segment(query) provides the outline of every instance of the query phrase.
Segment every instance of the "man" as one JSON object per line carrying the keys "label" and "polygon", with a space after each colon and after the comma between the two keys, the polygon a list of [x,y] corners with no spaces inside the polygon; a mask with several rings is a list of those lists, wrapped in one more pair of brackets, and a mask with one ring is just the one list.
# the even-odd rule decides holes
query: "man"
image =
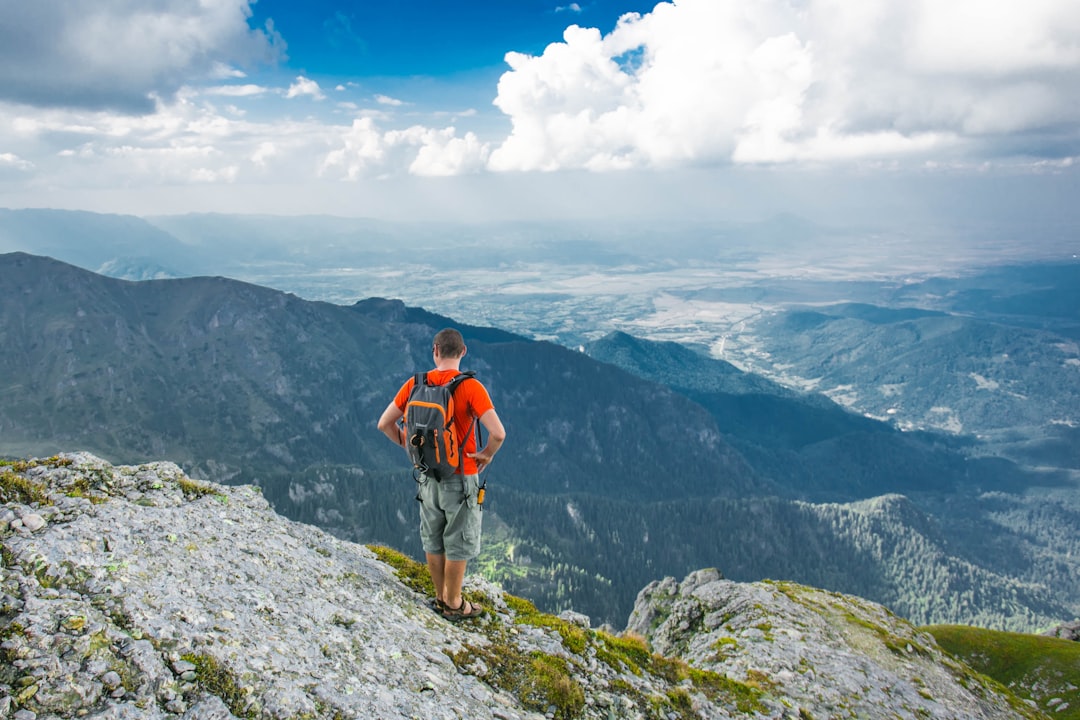
{"label": "man", "polygon": [[[484,386],[474,378],[460,383],[454,392],[454,423],[458,438],[463,438],[464,457],[461,468],[451,477],[439,481],[422,474],[419,479],[420,531],[428,567],[436,592],[436,607],[450,621],[478,617],[484,613],[483,608],[464,599],[461,594],[467,562],[479,554],[481,522],[478,500],[479,474],[491,461],[505,440],[505,431]],[[445,385],[460,373],[460,364],[467,350],[460,332],[449,328],[436,333],[433,343],[434,370],[427,373],[428,384]],[[378,420],[378,428],[391,440],[405,448],[405,433],[398,423],[403,415],[416,378],[410,378],[401,388]],[[475,433],[470,430],[477,420],[487,432],[487,440],[483,449],[477,450]]]}

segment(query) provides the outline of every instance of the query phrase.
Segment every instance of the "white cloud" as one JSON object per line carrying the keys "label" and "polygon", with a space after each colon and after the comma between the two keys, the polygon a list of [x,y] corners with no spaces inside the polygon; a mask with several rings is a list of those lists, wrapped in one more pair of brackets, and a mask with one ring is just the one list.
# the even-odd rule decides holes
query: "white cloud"
{"label": "white cloud", "polygon": [[451,176],[480,171],[484,169],[490,151],[486,145],[480,142],[476,135],[470,132],[462,138],[456,137],[455,129],[451,127],[440,131],[427,129],[422,134],[420,147],[415,159],[409,168],[411,173],[421,176]]}
{"label": "white cloud", "polygon": [[144,0],[136,5],[127,0],[102,0],[74,5],[68,0],[38,0],[4,4],[0,35],[0,99],[36,106],[101,109],[110,108],[134,114],[153,111],[156,97],[168,98],[195,77],[220,77],[223,67],[273,61],[282,53],[283,43],[271,27],[254,31],[247,25],[252,0]]}
{"label": "white cloud", "polygon": [[[188,184],[252,187],[277,183],[404,182],[411,177],[469,176],[461,182],[480,183],[483,171],[715,170],[717,166],[830,166],[837,163],[948,174],[990,163],[1020,163],[1033,174],[1073,173],[1080,155],[1080,49],[1080,4],[1049,0],[938,3],[927,0],[685,0],[659,3],[651,13],[626,15],[609,33],[572,25],[538,57],[509,52],[494,104],[503,114],[433,107],[414,84],[394,86],[410,103],[349,81],[335,87],[356,92],[331,103],[304,103],[306,119],[290,120],[297,97],[326,98],[317,80],[301,75],[286,88],[257,75],[246,82],[238,64],[271,56],[281,46],[272,29],[250,32],[247,0],[146,0],[137,10],[116,0],[92,3],[81,26],[62,12],[61,0],[42,0],[5,7],[0,41],[0,203],[20,192],[113,188],[170,194]],[[559,185],[563,175],[537,175],[519,182]],[[688,194],[685,186],[664,198],[677,206]],[[511,178],[499,174],[488,187],[510,187]],[[64,42],[36,29],[51,24]],[[45,51],[31,47],[30,39],[51,43]],[[369,97],[364,109],[351,100]]]}
{"label": "white cloud", "polygon": [[267,88],[254,84],[245,84],[243,85],[230,85],[210,87],[203,90],[204,94],[230,97],[248,97],[262,95],[268,92]]}
{"label": "white cloud", "polygon": [[247,73],[237,68],[233,67],[221,62],[215,62],[209,76],[212,79],[223,80],[242,79],[247,77]]}
{"label": "white cloud", "polygon": [[291,84],[286,93],[286,97],[290,99],[301,96],[309,96],[317,100],[324,100],[325,96],[317,82],[303,76],[298,76],[295,81]]}
{"label": "white cloud", "polygon": [[338,147],[325,155],[320,171],[321,176],[350,180],[398,175],[405,171],[418,176],[447,176],[479,171],[485,167],[490,149],[472,133],[468,133],[462,138],[457,138],[455,128],[433,129],[417,125],[405,129],[382,131],[372,117],[354,119],[350,128],[340,134]]}
{"label": "white cloud", "polygon": [[17,154],[5,152],[0,154],[0,167],[12,168],[19,170],[29,170],[33,168],[33,164],[21,158]]}
{"label": "white cloud", "polygon": [[1080,108],[1074,101],[1080,88],[1080,4],[1049,0],[959,0],[943,4],[934,0],[811,0],[797,5],[779,0],[681,0],[657,5],[651,13],[625,15],[609,35],[573,25],[538,57],[509,52],[506,59],[511,68],[500,80],[495,104],[512,120],[512,134],[491,153],[490,168],[497,170],[617,169],[705,162],[767,163],[897,157],[954,158],[969,153],[1032,155],[1076,154]]}

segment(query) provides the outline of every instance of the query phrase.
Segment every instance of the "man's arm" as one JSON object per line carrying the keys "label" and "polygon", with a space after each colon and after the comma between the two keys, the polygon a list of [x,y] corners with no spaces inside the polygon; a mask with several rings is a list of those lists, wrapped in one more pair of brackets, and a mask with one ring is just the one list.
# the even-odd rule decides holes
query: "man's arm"
{"label": "man's arm", "polygon": [[404,447],[404,433],[398,425],[398,420],[403,417],[404,413],[395,403],[391,402],[383,412],[377,424],[378,429],[386,435],[392,441],[402,447]]}
{"label": "man's arm", "polygon": [[469,454],[469,456],[475,459],[480,470],[490,463],[495,453],[499,450],[505,439],[506,433],[501,421],[494,409],[490,409],[478,419],[488,433],[487,440],[484,448],[478,452]]}

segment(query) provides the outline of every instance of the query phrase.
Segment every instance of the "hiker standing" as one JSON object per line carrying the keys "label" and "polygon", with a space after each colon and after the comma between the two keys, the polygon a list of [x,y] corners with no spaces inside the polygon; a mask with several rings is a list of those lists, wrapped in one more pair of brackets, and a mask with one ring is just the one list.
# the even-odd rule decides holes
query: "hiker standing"
{"label": "hiker standing", "polygon": [[[470,374],[468,378],[459,380],[452,392],[453,429],[460,444],[460,459],[447,477],[437,479],[438,473],[426,468],[419,470],[420,532],[428,567],[436,592],[436,608],[450,620],[478,617],[484,612],[483,608],[464,599],[461,594],[467,562],[478,555],[480,548],[481,518],[479,473],[489,464],[505,439],[505,431],[485,387]],[[418,379],[430,386],[444,386],[461,375],[460,364],[466,353],[463,337],[457,330],[448,328],[436,333],[433,343],[434,370],[407,380],[378,420],[378,428],[390,439],[408,450],[411,440],[414,455],[421,439],[409,437],[398,421],[407,416],[407,409]],[[487,440],[482,449],[477,450],[474,424],[478,421],[487,432]]]}

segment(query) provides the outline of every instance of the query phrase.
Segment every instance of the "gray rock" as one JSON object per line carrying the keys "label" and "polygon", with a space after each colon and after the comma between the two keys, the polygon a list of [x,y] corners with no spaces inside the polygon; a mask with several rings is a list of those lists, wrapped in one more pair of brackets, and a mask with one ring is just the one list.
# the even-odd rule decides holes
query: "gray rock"
{"label": "gray rock", "polygon": [[46,525],[46,521],[40,514],[34,513],[29,513],[21,518],[22,526],[30,532],[36,532]]}
{"label": "gray rock", "polygon": [[1080,620],[1074,620],[1074,621],[1062,624],[1044,633],[1047,636],[1060,638],[1072,641],[1080,641]]}
{"label": "gray rock", "polygon": [[[625,637],[610,627],[592,631],[587,617],[571,611],[537,624],[517,623],[500,587],[473,575],[465,589],[483,596],[489,614],[479,621],[453,624],[430,611],[426,599],[404,585],[371,550],[274,514],[257,488],[193,481],[171,462],[117,467],[84,452],[61,456],[66,464],[41,462],[26,472],[47,486],[53,505],[31,508],[11,503],[0,510],[5,566],[0,576],[2,654],[11,661],[12,687],[0,686],[0,717],[86,717],[95,720],[233,720],[239,717],[455,718],[517,720],[570,716],[590,720],[690,717],[712,719],[798,717],[800,707],[813,717],[910,718],[1016,718],[1018,713],[994,687],[947,664],[932,640],[872,603],[787,584],[732,584],[713,569],[694,572],[680,583],[670,577],[641,591]],[[715,674],[704,683],[681,662]],[[648,638],[648,651],[632,633]]]}

